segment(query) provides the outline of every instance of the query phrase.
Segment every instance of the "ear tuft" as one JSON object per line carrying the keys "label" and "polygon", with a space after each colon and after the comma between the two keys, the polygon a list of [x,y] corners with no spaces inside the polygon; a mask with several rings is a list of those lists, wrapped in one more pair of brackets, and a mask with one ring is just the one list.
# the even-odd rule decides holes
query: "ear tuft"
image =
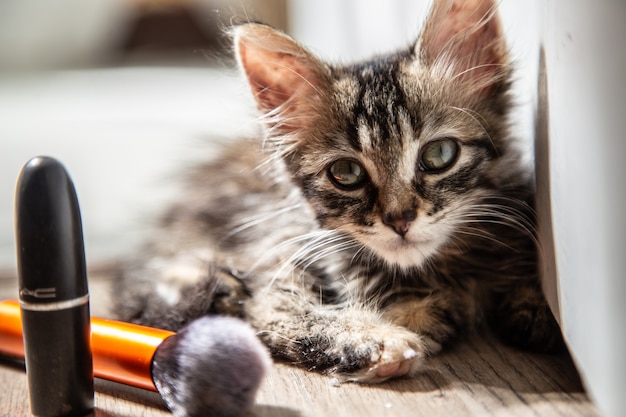
{"label": "ear tuft", "polygon": [[479,91],[488,93],[496,83],[508,74],[508,54],[502,31],[496,3],[492,0],[435,0],[419,41],[416,52],[426,64],[442,68],[461,81],[470,82]]}
{"label": "ear tuft", "polygon": [[312,111],[316,102],[320,100],[329,75],[329,68],[302,46],[285,34],[266,25],[250,23],[235,27],[234,38],[237,59],[246,76],[255,99],[260,110],[267,114],[283,117],[282,128],[296,129],[306,122],[306,115]]}

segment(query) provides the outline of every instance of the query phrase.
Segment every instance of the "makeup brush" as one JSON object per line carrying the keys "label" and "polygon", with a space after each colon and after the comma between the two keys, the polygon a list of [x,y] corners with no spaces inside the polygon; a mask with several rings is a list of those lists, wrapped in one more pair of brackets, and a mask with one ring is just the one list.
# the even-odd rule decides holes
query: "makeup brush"
{"label": "makeup brush", "polygon": [[[205,316],[191,322],[177,333],[108,319],[91,318],[91,344],[94,376],[149,390],[158,391],[175,417],[239,417],[253,405],[256,393],[271,362],[267,350],[258,339],[250,326],[239,319],[221,316]],[[20,359],[24,357],[20,308],[18,302],[13,300],[0,301],[0,354]]]}

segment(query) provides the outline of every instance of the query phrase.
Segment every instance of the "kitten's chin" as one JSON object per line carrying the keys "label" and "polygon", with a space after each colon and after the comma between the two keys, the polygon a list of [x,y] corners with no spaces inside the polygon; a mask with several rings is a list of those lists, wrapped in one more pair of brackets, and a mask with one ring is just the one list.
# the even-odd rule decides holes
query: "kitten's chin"
{"label": "kitten's chin", "polygon": [[374,245],[368,245],[372,251],[376,253],[383,261],[389,265],[403,269],[419,268],[431,257],[436,253],[441,243],[433,240],[423,241],[416,242],[402,239],[392,239],[394,240],[382,242]]}

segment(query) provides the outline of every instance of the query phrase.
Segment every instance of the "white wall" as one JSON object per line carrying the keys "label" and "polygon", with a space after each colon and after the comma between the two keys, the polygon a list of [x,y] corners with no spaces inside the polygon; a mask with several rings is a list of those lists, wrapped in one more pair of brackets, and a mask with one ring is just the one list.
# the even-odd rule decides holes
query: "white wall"
{"label": "white wall", "polygon": [[617,0],[590,1],[584,0],[564,0],[541,3],[542,37],[546,52],[547,86],[549,101],[549,133],[552,194],[551,202],[563,327],[575,357],[585,376],[590,390],[606,416],[626,416],[624,392],[626,385],[626,363],[624,359],[626,330],[626,221],[625,186],[626,178],[626,47],[626,2]]}

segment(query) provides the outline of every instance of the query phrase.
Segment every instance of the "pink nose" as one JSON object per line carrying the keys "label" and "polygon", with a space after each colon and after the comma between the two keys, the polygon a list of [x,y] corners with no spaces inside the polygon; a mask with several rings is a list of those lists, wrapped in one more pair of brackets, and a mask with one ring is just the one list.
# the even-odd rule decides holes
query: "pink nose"
{"label": "pink nose", "polygon": [[382,219],[383,223],[393,229],[400,236],[404,237],[410,228],[411,222],[415,220],[417,216],[415,210],[404,210],[401,214],[397,215],[390,213],[385,214]]}

